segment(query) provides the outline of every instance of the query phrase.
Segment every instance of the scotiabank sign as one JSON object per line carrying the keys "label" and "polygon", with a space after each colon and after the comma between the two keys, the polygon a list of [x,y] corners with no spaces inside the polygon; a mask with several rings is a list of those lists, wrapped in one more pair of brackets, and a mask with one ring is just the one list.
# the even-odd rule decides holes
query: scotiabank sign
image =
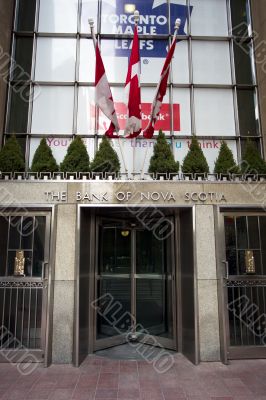
{"label": "scotiabank sign", "polygon": [[[171,124],[171,111],[170,104],[163,104],[154,129],[159,130],[169,131],[172,129]],[[115,107],[119,123],[121,130],[125,129],[127,117],[127,108],[125,104],[121,102],[115,102]],[[144,129],[147,125],[150,118],[151,107],[151,103],[142,103],[141,109],[142,111],[142,128]],[[180,104],[174,104],[173,107],[174,124],[173,129],[175,131],[180,131]],[[108,119],[100,112],[99,119],[99,129],[106,130],[109,125]]]}

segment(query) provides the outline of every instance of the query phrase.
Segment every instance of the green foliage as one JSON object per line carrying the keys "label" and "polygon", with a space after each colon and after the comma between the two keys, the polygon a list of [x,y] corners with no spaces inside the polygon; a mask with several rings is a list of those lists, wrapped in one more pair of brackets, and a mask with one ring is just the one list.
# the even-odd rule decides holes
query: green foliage
{"label": "green foliage", "polygon": [[154,151],[153,155],[150,160],[149,173],[164,173],[168,174],[173,173],[179,173],[179,162],[175,160],[171,148],[166,139],[164,134],[160,129],[157,141],[154,147]]}
{"label": "green foliage", "polygon": [[105,136],[104,136],[100,144],[98,151],[97,151],[94,159],[91,164],[91,171],[94,172],[113,172],[118,173],[120,170],[120,162],[117,154],[110,143],[110,140]]}
{"label": "green foliage", "polygon": [[3,172],[23,172],[25,169],[25,165],[24,158],[21,147],[20,146],[15,136],[13,134],[7,141],[4,146],[0,152],[0,171]]}
{"label": "green foliage", "polygon": [[184,159],[182,167],[182,172],[185,173],[208,173],[209,171],[209,167],[207,161],[199,144],[195,136],[193,136],[189,150],[185,158]]}
{"label": "green foliage", "polygon": [[242,173],[249,174],[265,174],[266,172],[266,165],[254,143],[254,142],[248,140],[246,144],[241,166],[242,172]]}
{"label": "green foliage", "polygon": [[68,148],[67,153],[63,161],[60,166],[60,170],[63,172],[87,172],[90,170],[89,165],[89,155],[88,155],[86,147],[82,140],[78,135],[71,143]]}
{"label": "green foliage", "polygon": [[34,155],[31,168],[31,171],[36,172],[56,172],[60,169],[59,168],[53,155],[52,152],[51,148],[47,145],[46,139],[43,138],[40,143]]}
{"label": "green foliage", "polygon": [[226,174],[230,173],[239,174],[240,170],[234,159],[232,151],[229,148],[226,142],[222,141],[218,157],[215,162],[214,173],[221,174]]}

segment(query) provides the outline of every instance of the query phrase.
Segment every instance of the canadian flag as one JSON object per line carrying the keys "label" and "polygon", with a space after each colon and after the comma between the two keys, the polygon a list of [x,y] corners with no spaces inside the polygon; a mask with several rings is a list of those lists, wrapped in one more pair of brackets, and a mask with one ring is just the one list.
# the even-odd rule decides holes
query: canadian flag
{"label": "canadian flag", "polygon": [[127,138],[132,138],[136,137],[140,134],[142,122],[141,121],[141,103],[140,80],[140,64],[139,45],[138,36],[137,25],[135,25],[133,42],[126,81],[125,88],[127,101],[128,111],[128,116],[125,130],[125,134]]}
{"label": "canadian flag", "polygon": [[154,127],[160,112],[164,96],[165,96],[167,88],[167,84],[170,70],[170,66],[174,53],[176,45],[176,34],[175,34],[170,48],[167,55],[161,74],[160,80],[157,87],[155,97],[152,104],[149,124],[147,126],[143,132],[143,136],[148,139],[152,138],[154,133]]}
{"label": "canadian flag", "polygon": [[116,132],[118,133],[120,129],[116,113],[114,106],[114,103],[109,83],[108,82],[104,66],[98,45],[95,41],[96,62],[95,79],[95,103],[111,122],[109,127],[105,134],[108,138],[115,138],[119,136],[114,133]]}

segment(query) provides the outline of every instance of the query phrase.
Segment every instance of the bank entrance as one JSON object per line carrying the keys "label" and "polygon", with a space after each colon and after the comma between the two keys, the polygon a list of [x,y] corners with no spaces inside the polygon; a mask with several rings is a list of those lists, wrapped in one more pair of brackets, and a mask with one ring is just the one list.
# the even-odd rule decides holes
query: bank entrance
{"label": "bank entrance", "polygon": [[[75,361],[77,365],[89,354],[104,349],[122,345],[126,343],[135,344],[140,343],[165,349],[184,352],[193,362],[197,361],[194,303],[194,274],[192,210],[180,210],[171,208],[159,209],[146,207],[145,209],[107,208],[97,209],[89,207],[80,207],[80,258],[77,285],[77,296],[76,353]],[[183,280],[184,291],[181,290]]]}

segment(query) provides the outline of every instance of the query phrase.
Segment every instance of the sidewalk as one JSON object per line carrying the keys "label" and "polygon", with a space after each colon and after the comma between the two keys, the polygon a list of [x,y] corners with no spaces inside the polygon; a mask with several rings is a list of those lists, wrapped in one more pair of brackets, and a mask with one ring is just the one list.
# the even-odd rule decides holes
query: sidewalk
{"label": "sidewalk", "polygon": [[155,372],[153,366],[144,361],[119,361],[93,356],[89,356],[80,368],[62,365],[63,366],[54,365],[47,369],[39,367],[29,376],[21,376],[16,367],[9,364],[0,364],[0,399],[11,400],[36,399],[63,400],[69,399],[78,400],[193,400],[266,400],[266,360],[234,361],[228,366],[218,363],[205,363],[195,366],[178,353],[175,357],[175,362],[170,370],[162,374]]}

